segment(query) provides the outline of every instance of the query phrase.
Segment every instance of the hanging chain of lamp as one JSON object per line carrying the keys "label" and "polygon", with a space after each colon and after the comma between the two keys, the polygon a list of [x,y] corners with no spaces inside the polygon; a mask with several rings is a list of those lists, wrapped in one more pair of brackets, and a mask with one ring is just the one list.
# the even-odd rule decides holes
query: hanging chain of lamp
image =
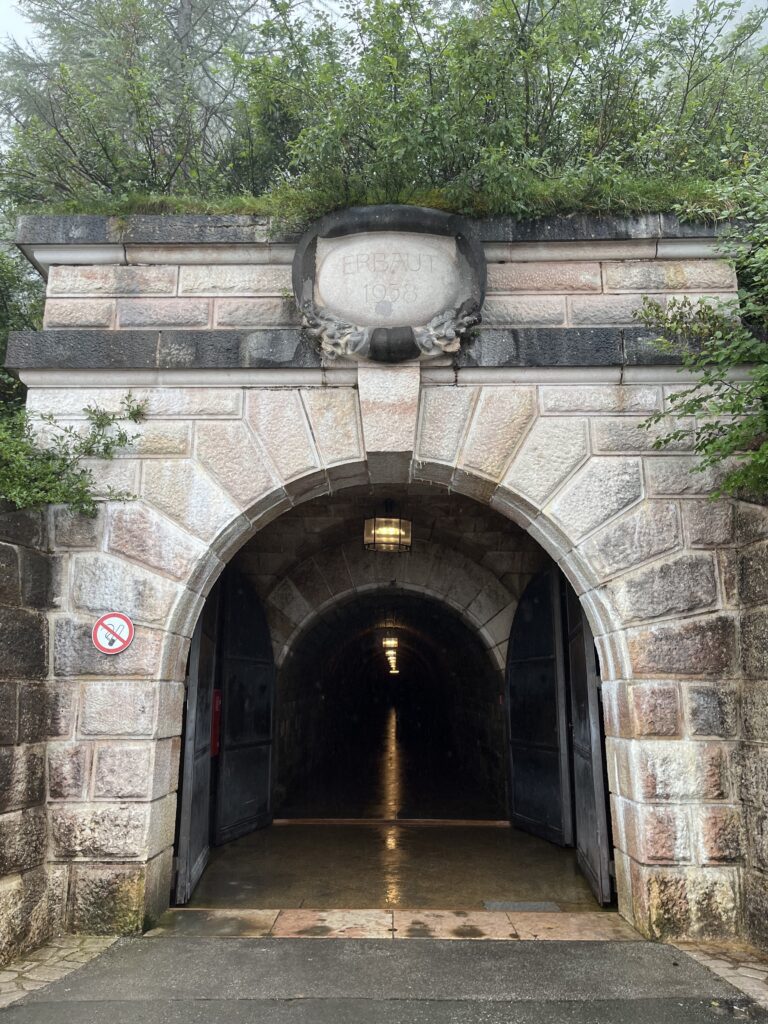
{"label": "hanging chain of lamp", "polygon": [[384,507],[384,515],[366,519],[364,526],[364,545],[366,549],[381,552],[400,553],[410,551],[412,544],[412,521],[395,515],[394,505],[392,501],[386,500]]}

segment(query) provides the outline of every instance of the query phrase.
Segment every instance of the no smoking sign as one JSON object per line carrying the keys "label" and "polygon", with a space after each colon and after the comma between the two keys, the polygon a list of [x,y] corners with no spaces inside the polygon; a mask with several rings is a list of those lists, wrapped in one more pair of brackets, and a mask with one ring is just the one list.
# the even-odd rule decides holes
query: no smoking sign
{"label": "no smoking sign", "polygon": [[128,616],[119,612],[112,612],[101,616],[96,622],[92,631],[92,640],[95,647],[103,654],[114,655],[123,652],[131,643],[134,637],[134,624]]}

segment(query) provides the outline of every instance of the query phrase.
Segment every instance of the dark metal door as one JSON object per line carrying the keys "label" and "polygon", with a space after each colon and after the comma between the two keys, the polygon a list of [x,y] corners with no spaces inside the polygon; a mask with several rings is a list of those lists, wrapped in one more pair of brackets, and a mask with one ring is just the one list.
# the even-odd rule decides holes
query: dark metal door
{"label": "dark metal door", "polygon": [[186,706],[182,780],[179,813],[179,840],[175,899],[179,905],[188,901],[207,864],[210,850],[211,748],[211,714],[216,664],[216,642],[218,610],[218,588],[214,588],[201,613],[191,643],[188,677],[186,683]]}
{"label": "dark metal door", "polygon": [[603,764],[602,730],[600,713],[599,682],[594,639],[577,597],[570,587],[566,587],[567,599],[568,652],[572,726],[573,774],[576,843],[578,863],[600,903],[610,903],[612,898],[610,870],[610,841]]}
{"label": "dark metal door", "polygon": [[512,823],[517,827],[562,845],[572,844],[572,821],[565,682],[559,576],[555,568],[537,575],[528,585],[518,605],[510,636],[507,665],[510,757],[510,812]]}
{"label": "dark metal door", "polygon": [[271,822],[271,771],[274,665],[270,633],[259,599],[244,577],[230,568],[224,580],[223,608],[220,626],[220,686],[222,693],[221,730],[214,840],[217,845],[239,837]]}

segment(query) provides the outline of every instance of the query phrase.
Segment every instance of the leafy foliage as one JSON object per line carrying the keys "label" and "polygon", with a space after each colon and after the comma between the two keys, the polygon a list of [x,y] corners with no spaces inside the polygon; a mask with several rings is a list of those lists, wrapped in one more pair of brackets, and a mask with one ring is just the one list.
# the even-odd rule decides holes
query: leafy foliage
{"label": "leafy foliage", "polygon": [[[92,405],[85,409],[86,418],[84,430],[72,425],[60,426],[52,416],[43,417],[42,423],[34,424],[25,408],[0,407],[0,496],[18,508],[38,508],[48,503],[63,504],[87,516],[95,516],[94,480],[91,470],[81,462],[88,458],[111,459],[117,451],[129,445],[133,439],[126,429],[126,423],[137,423],[143,418],[144,407],[129,394],[122,400],[120,413],[109,413]],[[110,489],[108,497],[117,500],[126,500],[130,495]]]}
{"label": "leafy foliage", "polygon": [[730,494],[749,500],[764,501],[768,496],[768,175],[752,174],[746,181],[722,186],[728,200],[747,220],[750,225],[728,241],[737,254],[735,261],[740,286],[738,299],[732,302],[712,302],[693,304],[689,299],[673,300],[664,307],[647,299],[639,319],[659,333],[658,345],[681,356],[682,368],[693,373],[696,382],[671,395],[667,410],[650,418],[649,427],[673,417],[690,425],[678,426],[654,442],[659,449],[686,438],[699,458],[694,469],[699,472],[715,467],[722,479],[716,494]]}
{"label": "leafy foliage", "polygon": [[15,208],[42,205],[71,210],[180,210],[270,212],[298,221],[342,205],[391,201],[418,203],[481,214],[531,215],[574,210],[633,212],[668,210],[676,200],[717,217],[726,212],[710,184],[754,165],[768,150],[766,95],[768,52],[758,45],[765,9],[741,16],[737,0],[697,0],[692,13],[670,16],[665,0],[347,0],[337,17],[319,5],[279,0],[110,0],[20,0],[20,6],[40,29],[38,48],[8,47],[0,62],[0,99],[4,113],[6,161],[0,197]]}

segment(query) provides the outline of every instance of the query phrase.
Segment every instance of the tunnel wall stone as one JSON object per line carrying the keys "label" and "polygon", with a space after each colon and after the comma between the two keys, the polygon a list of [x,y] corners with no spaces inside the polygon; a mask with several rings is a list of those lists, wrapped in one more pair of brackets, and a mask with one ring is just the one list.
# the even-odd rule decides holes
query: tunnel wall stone
{"label": "tunnel wall stone", "polygon": [[[733,294],[735,280],[708,237],[663,237],[664,221],[652,218],[615,238],[510,238],[497,226],[487,229],[490,322],[453,365],[320,365],[316,352],[300,348],[277,282],[292,249],[255,236],[238,242],[236,226],[214,246],[167,232],[145,243],[100,237],[98,260],[83,237],[52,270],[46,331],[12,340],[9,357],[30,386],[29,411],[79,425],[88,403],[115,410],[128,388],[147,405],[147,418],[131,451],[92,467],[105,499],[94,530],[56,523],[51,543],[59,564],[60,597],[50,616],[51,654],[47,688],[71,705],[73,763],[48,799],[50,871],[67,871],[67,925],[84,930],[134,931],[168,904],[186,656],[197,615],[222,566],[254,532],[296,504],[358,484],[424,481],[475,498],[520,525],[552,556],[576,590],[592,626],[600,657],[620,910],[646,936],[683,938],[744,933],[761,936],[758,914],[744,908],[765,899],[765,859],[757,838],[763,797],[764,600],[760,588],[764,533],[740,551],[732,523],[753,514],[736,503],[708,501],[718,481],[712,472],[691,474],[695,460],[684,445],[658,453],[642,420],[668,403],[677,371],[637,348],[630,317],[643,294]],[[93,617],[114,606],[135,618],[137,639],[124,655],[105,660],[89,645]],[[108,486],[123,487],[138,497],[123,505],[107,499]],[[54,235],[32,248],[39,263],[45,245],[55,265]],[[754,834],[745,839],[744,807]]]}

